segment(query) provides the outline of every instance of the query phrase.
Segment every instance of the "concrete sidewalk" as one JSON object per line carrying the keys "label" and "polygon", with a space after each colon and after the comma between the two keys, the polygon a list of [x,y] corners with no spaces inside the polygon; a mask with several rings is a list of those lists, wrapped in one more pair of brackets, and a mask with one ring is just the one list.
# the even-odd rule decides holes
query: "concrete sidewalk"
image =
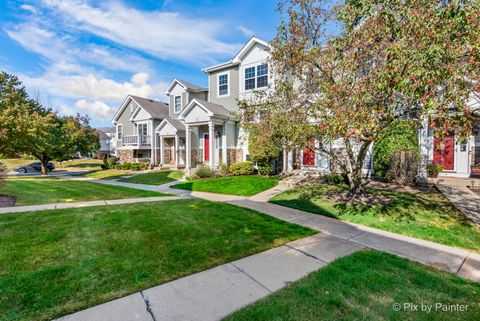
{"label": "concrete sidewalk", "polygon": [[430,266],[449,272],[454,273],[462,277],[475,281],[480,281],[480,255],[470,251],[414,238],[384,231],[331,218],[269,203],[256,202],[249,200],[235,200],[227,202],[230,204],[255,210],[295,224],[311,228],[320,232],[326,234],[373,249],[393,254]]}
{"label": "concrete sidewalk", "polygon": [[209,321],[218,320],[242,307],[254,302],[324,266],[337,258],[350,254],[362,248],[361,245],[332,236],[321,234],[292,242],[282,246],[204,271],[97,306],[58,319],[58,321],[167,321]]}
{"label": "concrete sidewalk", "polygon": [[479,179],[467,179],[445,178],[437,178],[435,184],[436,186],[441,193],[459,210],[468,218],[475,223],[480,226],[480,196],[473,192],[468,186],[472,186],[479,187]]}
{"label": "concrete sidewalk", "polygon": [[81,202],[59,203],[38,205],[26,206],[12,207],[0,208],[0,215],[3,214],[16,213],[38,211],[61,209],[72,208],[88,207],[97,206],[116,205],[129,204],[151,202],[169,201],[172,200],[184,199],[187,197],[171,196],[165,196],[163,197],[155,197],[133,198],[110,200],[89,201]]}

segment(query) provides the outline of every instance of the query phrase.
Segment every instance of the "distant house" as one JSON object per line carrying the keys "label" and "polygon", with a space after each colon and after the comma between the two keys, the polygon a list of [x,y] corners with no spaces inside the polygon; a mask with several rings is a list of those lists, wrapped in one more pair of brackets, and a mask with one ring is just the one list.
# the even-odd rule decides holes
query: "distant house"
{"label": "distant house", "polygon": [[103,127],[101,128],[96,128],[96,130],[99,135],[100,148],[97,152],[97,154],[99,158],[103,158],[104,155],[108,155],[107,156],[111,155],[115,156],[116,154],[116,128],[114,127]]}

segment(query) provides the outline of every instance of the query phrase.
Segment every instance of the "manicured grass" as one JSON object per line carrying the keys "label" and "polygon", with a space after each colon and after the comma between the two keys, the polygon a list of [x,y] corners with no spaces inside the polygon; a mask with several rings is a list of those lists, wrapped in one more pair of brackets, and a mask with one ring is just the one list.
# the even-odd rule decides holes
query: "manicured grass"
{"label": "manicured grass", "polygon": [[5,184],[0,191],[2,194],[16,197],[16,206],[32,205],[56,203],[84,201],[105,200],[119,199],[141,197],[164,196],[165,194],[155,192],[117,186],[113,186],[85,181],[81,181],[50,178],[10,178],[5,180]]}
{"label": "manicured grass", "polygon": [[0,163],[2,163],[6,165],[7,169],[7,171],[11,171],[17,166],[21,166],[26,165],[37,161],[35,160],[16,159],[0,159]]}
{"label": "manicured grass", "polygon": [[186,182],[174,185],[171,187],[182,189],[196,191],[242,196],[251,196],[274,187],[278,184],[279,179],[277,178],[258,176],[230,176],[228,177],[223,177],[200,180]]}
{"label": "manicured grass", "polygon": [[100,170],[103,163],[103,161],[102,160],[94,159],[76,159],[78,160],[73,160],[61,162],[55,162],[55,164],[56,168],[60,168],[70,170]]}
{"label": "manicured grass", "polygon": [[347,205],[328,199],[324,194],[343,191],[346,187],[330,185],[304,185],[280,194],[271,199],[270,202],[314,213],[332,217],[389,231],[453,246],[469,249],[480,252],[480,229],[470,221],[439,193],[434,191],[413,193],[393,190],[368,189],[369,193],[380,196],[388,197],[391,201],[386,204],[373,206]]}
{"label": "manicured grass", "polygon": [[292,240],[312,235],[313,231],[246,209],[231,205],[200,200],[182,200],[151,203],[141,203],[117,206],[83,208],[4,215],[0,215],[0,320],[47,320],[123,296],[268,249]]}
{"label": "manicured grass", "polygon": [[84,174],[84,177],[100,179],[115,179],[119,178],[123,176],[129,176],[133,174],[135,172],[128,170],[123,170],[109,169],[107,170],[101,170]]}
{"label": "manicured grass", "polygon": [[[455,275],[435,270],[389,254],[372,251],[362,251],[340,259],[275,293],[268,297],[242,309],[225,318],[224,321],[319,321],[367,321],[378,320],[445,321],[449,320],[468,321],[480,320],[480,284],[461,279]],[[447,312],[436,309],[436,303],[448,305],[468,305],[466,312],[454,311]],[[410,311],[404,304],[418,304],[418,311]],[[434,305],[430,313],[421,310],[422,303],[426,306]],[[401,311],[395,311],[394,306],[397,302],[400,306]]]}
{"label": "manicured grass", "polygon": [[126,182],[139,184],[156,185],[160,185],[182,179],[183,175],[183,171],[155,171],[150,173],[135,175],[129,178],[121,179],[121,181]]}

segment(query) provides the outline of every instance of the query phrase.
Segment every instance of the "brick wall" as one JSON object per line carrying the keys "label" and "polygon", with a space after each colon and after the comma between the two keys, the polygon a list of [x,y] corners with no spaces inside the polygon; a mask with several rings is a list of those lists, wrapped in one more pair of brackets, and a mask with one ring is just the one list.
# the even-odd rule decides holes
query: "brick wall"
{"label": "brick wall", "polygon": [[116,151],[120,160],[120,163],[133,163],[134,161],[134,151],[132,150],[126,150],[120,149]]}

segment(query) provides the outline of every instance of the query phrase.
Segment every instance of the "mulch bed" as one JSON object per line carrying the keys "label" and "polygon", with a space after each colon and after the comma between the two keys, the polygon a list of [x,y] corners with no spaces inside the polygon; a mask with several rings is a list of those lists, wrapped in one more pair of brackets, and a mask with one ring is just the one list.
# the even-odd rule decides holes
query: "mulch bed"
{"label": "mulch bed", "polygon": [[16,198],[11,196],[8,196],[0,195],[0,208],[3,207],[11,207],[15,206],[16,200]]}

